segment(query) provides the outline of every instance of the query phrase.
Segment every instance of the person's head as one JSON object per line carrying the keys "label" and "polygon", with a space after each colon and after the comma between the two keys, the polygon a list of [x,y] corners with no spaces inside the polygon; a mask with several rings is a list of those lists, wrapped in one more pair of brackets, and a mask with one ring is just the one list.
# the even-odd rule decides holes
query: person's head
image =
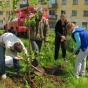
{"label": "person's head", "polygon": [[67,19],[66,14],[62,13],[64,14],[61,14],[60,19],[63,24]]}
{"label": "person's head", "polygon": [[21,43],[17,42],[14,44],[14,50],[20,53],[20,51],[21,53],[23,49]]}
{"label": "person's head", "polygon": [[37,13],[39,17],[39,19],[41,19],[44,13],[43,9],[42,8],[38,8],[37,11]]}
{"label": "person's head", "polygon": [[67,33],[70,35],[71,35],[73,30],[75,29],[76,25],[72,22],[68,22],[66,26]]}

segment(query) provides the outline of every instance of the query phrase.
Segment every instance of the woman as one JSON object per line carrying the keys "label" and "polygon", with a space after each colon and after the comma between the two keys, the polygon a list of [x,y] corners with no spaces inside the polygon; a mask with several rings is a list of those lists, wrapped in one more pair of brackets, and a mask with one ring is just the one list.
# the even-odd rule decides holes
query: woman
{"label": "woman", "polygon": [[80,77],[78,76],[84,76],[85,74],[86,64],[86,60],[88,53],[88,32],[83,28],[75,25],[74,23],[70,22],[66,25],[67,32],[70,36],[71,34],[73,39],[76,43],[76,45],[74,49],[72,54],[74,55],[76,52],[77,51],[79,50],[77,49],[81,49],[76,59],[75,64],[75,77],[78,78]]}
{"label": "woman", "polygon": [[61,14],[60,19],[61,20],[58,20],[55,26],[55,46],[54,59],[57,60],[58,59],[58,55],[60,48],[61,45],[62,52],[62,56],[65,61],[66,61],[66,34],[67,36],[66,28],[65,28],[67,23],[67,19],[66,14]]}

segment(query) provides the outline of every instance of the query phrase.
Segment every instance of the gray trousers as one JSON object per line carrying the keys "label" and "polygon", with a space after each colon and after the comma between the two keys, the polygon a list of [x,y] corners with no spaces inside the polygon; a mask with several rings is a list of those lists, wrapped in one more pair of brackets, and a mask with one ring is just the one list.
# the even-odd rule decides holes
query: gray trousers
{"label": "gray trousers", "polygon": [[[35,52],[35,58],[36,56],[39,56],[39,53],[41,49],[41,46],[42,46],[42,41],[38,41],[38,40],[31,40],[32,49]],[[35,51],[36,51],[36,52]]]}
{"label": "gray trousers", "polygon": [[81,75],[82,76],[86,75],[85,74],[86,66],[86,60],[88,53],[88,47],[84,53],[82,50],[81,50],[78,55],[75,62],[75,75],[76,77]]}

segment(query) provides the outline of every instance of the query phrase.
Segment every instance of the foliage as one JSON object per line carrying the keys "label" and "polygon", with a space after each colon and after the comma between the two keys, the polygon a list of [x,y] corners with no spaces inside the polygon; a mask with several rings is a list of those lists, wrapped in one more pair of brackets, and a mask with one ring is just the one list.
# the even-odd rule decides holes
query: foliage
{"label": "foliage", "polygon": [[24,24],[25,26],[29,26],[27,25],[29,24],[34,26],[36,22],[37,17],[38,19],[38,14],[36,12],[35,15],[33,13],[33,17],[30,18],[29,16],[29,19],[25,19]]}
{"label": "foliage", "polygon": [[[63,62],[63,58],[61,56],[61,52],[60,50],[60,55],[57,61],[54,60],[54,36],[55,38],[54,31],[52,30],[50,30],[50,33],[49,44],[46,48],[44,45],[44,42],[41,50],[40,57],[38,59],[41,65],[44,66],[56,66],[58,65],[63,63],[65,65],[66,67],[64,70],[64,74],[60,75],[58,75],[59,78],[60,76],[63,81],[64,79],[63,85],[59,86],[61,87],[56,87],[56,83],[55,82],[52,78],[48,78],[36,76],[37,80],[41,82],[40,83],[39,88],[43,88],[42,86],[44,86],[44,88],[86,88],[88,87],[88,79],[87,81],[88,77],[88,61],[87,64],[86,76],[85,77],[81,77],[78,79],[77,80],[74,76],[74,65],[76,57],[76,55],[70,57],[67,63],[64,62],[64,63]],[[22,72],[23,70],[26,74],[29,67],[27,63],[27,56],[26,58],[23,54],[19,54],[23,57],[24,57],[24,60],[19,62],[21,62],[21,66]],[[68,43],[67,48],[68,46],[67,53],[67,57],[71,54],[71,50],[69,49],[73,48],[70,46],[74,46],[73,40],[68,36],[67,37],[67,45]],[[28,51],[29,53],[28,39],[23,38],[19,38],[22,40]],[[27,80],[24,79],[25,83],[25,87],[23,88],[30,88],[30,86],[27,81]],[[3,88],[4,86],[4,84],[0,83],[1,87]],[[2,33],[2,30],[0,30],[0,33]],[[31,67],[29,70],[30,72]],[[25,75],[24,76],[25,78]]]}
{"label": "foliage", "polygon": [[4,33],[5,31],[6,30],[0,29],[0,35]]}
{"label": "foliage", "polygon": [[49,0],[38,0],[34,1],[36,0],[31,0],[31,5],[36,6],[38,3],[43,2],[44,6],[46,3],[47,5]]}
{"label": "foliage", "polygon": [[13,12],[16,10],[17,6],[17,2],[19,2],[19,0],[14,0],[12,1],[13,5]]}

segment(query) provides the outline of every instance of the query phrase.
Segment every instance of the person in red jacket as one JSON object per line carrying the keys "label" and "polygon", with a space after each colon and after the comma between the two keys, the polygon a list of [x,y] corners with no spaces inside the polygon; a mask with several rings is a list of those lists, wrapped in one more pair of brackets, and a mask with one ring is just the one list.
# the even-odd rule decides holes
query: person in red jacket
{"label": "person in red jacket", "polygon": [[60,47],[61,45],[62,52],[62,56],[66,62],[66,58],[65,60],[66,56],[66,34],[67,36],[66,28],[65,28],[67,23],[67,19],[66,14],[61,14],[60,18],[61,19],[57,21],[55,27],[55,46],[54,59],[57,60],[58,59],[58,55]]}

